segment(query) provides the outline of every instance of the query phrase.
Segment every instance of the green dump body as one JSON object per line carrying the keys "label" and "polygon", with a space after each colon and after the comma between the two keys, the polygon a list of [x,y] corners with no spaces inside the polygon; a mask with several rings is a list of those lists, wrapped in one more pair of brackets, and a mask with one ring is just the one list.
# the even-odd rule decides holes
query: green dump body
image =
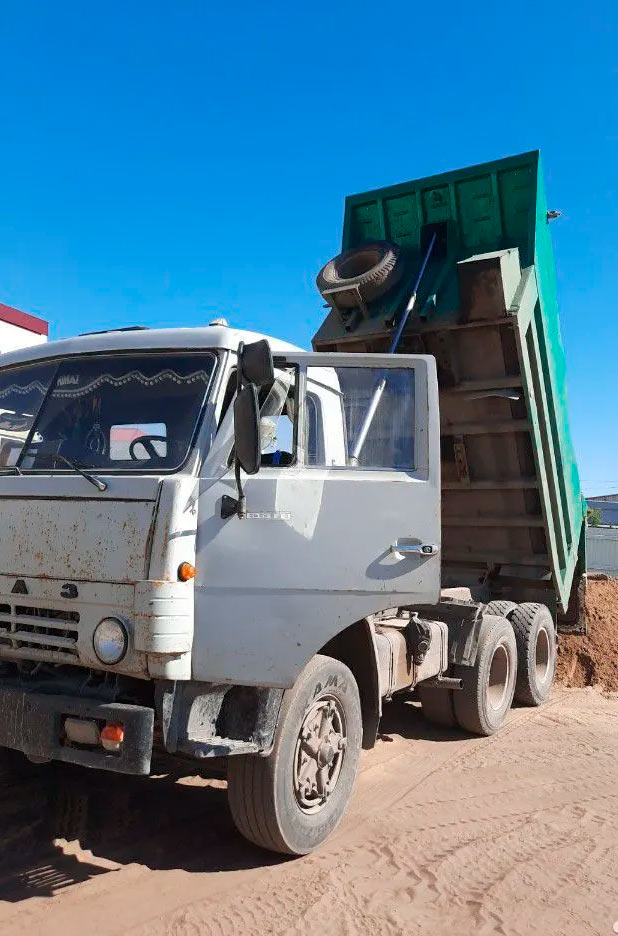
{"label": "green dump body", "polygon": [[565,625],[580,630],[585,564],[585,509],[569,427],[564,353],[560,333],[553,254],[539,152],[535,151],[346,198],[342,250],[380,239],[399,244],[405,266],[401,280],[383,297],[351,314],[333,305],[314,339],[315,350],[382,351],[388,347],[394,326],[405,307],[428,240],[428,225],[440,224],[442,253],[432,256],[421,284],[415,309],[403,333],[398,352],[435,354],[439,377],[441,420],[443,582],[452,584],[484,578],[496,596],[554,604]]}

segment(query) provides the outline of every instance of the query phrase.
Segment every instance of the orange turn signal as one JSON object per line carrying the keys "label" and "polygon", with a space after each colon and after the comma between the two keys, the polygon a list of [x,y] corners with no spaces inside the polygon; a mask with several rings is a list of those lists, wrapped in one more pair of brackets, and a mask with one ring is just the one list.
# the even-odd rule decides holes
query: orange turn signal
{"label": "orange turn signal", "polygon": [[124,739],[124,725],[111,723],[106,725],[102,730],[100,737],[102,741],[107,741],[116,744],[122,743]]}
{"label": "orange turn signal", "polygon": [[185,561],[180,564],[178,568],[178,580],[185,582],[195,577],[196,573],[195,565]]}

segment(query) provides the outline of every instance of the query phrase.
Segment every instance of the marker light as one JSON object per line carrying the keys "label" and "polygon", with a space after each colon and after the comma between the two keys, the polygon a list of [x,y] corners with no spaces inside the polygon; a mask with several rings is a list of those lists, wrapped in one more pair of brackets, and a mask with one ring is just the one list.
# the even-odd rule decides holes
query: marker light
{"label": "marker light", "polygon": [[102,730],[100,736],[100,741],[103,748],[109,751],[118,751],[124,740],[124,726],[120,724],[108,723]]}
{"label": "marker light", "polygon": [[100,738],[98,725],[94,719],[83,719],[75,717],[67,717],[64,721],[64,728],[67,739],[71,742],[86,746],[96,746],[99,742]]}
{"label": "marker light", "polygon": [[195,566],[190,563],[185,561],[180,564],[178,568],[178,579],[183,582],[189,581],[190,579],[194,578],[196,574],[196,570]]}
{"label": "marker light", "polygon": [[124,626],[117,618],[110,617],[102,619],[94,631],[93,642],[94,650],[99,660],[106,665],[113,665],[119,663],[125,655],[128,647],[128,636]]}

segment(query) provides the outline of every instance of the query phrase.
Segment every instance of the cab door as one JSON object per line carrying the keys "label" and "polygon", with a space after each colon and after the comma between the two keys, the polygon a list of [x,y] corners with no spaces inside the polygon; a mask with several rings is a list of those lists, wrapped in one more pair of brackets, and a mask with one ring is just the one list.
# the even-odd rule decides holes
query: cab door
{"label": "cab door", "polygon": [[[194,678],[212,682],[289,687],[307,661],[341,630],[370,614],[404,605],[436,603],[440,592],[440,478],[438,398],[435,361],[432,356],[300,353],[276,359],[276,386],[263,390],[263,451],[260,473],[242,479],[247,500],[247,518],[222,517],[222,497],[236,495],[234,473],[220,454],[229,454],[233,441],[223,425],[202,471],[199,493],[195,597]],[[367,414],[373,406],[374,414],[367,427]],[[366,438],[358,450],[364,427]]]}

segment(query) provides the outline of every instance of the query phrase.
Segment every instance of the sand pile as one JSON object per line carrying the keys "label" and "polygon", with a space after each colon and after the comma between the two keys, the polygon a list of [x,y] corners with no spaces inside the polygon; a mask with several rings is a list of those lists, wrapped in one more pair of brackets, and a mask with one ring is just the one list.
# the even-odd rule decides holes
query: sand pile
{"label": "sand pile", "polygon": [[588,634],[584,637],[573,635],[559,635],[558,652],[557,681],[564,685],[572,687],[601,686],[610,691],[618,691],[618,579],[609,579],[605,581],[589,580],[587,588],[586,611],[588,626]]}

